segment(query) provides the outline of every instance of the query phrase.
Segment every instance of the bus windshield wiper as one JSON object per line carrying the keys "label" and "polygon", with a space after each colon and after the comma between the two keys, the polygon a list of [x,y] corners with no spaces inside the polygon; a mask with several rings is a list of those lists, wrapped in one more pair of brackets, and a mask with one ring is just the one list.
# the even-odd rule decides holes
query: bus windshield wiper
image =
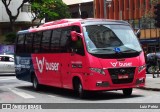
{"label": "bus windshield wiper", "polygon": [[100,50],[104,50],[115,51],[111,48],[95,48],[90,50],[95,51]]}
{"label": "bus windshield wiper", "polygon": [[129,50],[121,51],[121,53],[134,53],[138,52],[138,51],[131,49],[127,49]]}

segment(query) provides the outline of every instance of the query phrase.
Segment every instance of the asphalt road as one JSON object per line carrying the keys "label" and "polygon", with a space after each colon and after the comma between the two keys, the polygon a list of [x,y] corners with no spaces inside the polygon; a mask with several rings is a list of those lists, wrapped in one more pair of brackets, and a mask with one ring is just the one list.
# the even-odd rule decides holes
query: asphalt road
{"label": "asphalt road", "polygon": [[[5,103],[23,103],[21,104],[30,103],[44,103],[42,104],[49,103],[56,103],[54,104],[61,103],[68,103],[72,108],[71,104],[72,105],[71,103],[78,103],[74,106],[80,105],[79,104],[86,104],[86,107],[82,105],[82,109],[80,109],[76,110],[76,112],[83,111],[83,108],[85,108],[88,106],[90,106],[89,112],[90,111],[97,111],[96,109],[103,112],[104,111],[116,111],[112,109],[103,109],[99,110],[99,103],[102,103],[106,104],[108,103],[113,105],[111,105],[112,107],[110,108],[113,108],[121,104],[126,104],[126,110],[125,108],[120,110],[116,109],[118,111],[127,111],[130,105],[127,105],[127,103],[135,104],[140,103],[150,103],[148,104],[156,103],[160,103],[160,93],[155,91],[150,91],[138,89],[135,88],[133,91],[132,96],[128,97],[123,96],[122,91],[114,91],[102,92],[90,94],[90,97],[86,99],[80,99],[75,95],[74,95],[73,91],[69,90],[61,89],[50,87],[44,87],[39,91],[34,91],[32,87],[32,84],[27,82],[21,81],[16,79],[15,76],[0,76],[0,103],[4,104]],[[20,110],[18,110],[17,111],[15,106],[15,110],[10,111],[6,109],[1,109],[5,112],[5,111],[12,112],[22,112],[21,108]],[[144,110],[150,112],[155,111],[159,111],[160,109],[146,109]],[[141,107],[140,110],[132,109],[128,110],[131,112],[134,111],[138,112],[143,110]],[[64,107],[65,104],[58,104],[56,108]],[[75,110],[76,109],[65,109],[65,111],[71,111],[75,112]],[[64,111],[64,109],[61,110],[57,109],[59,110],[54,109],[54,112],[58,111]],[[94,103],[98,105],[88,105],[91,103]],[[151,78],[151,76],[147,74],[147,78]],[[37,108],[34,112],[39,111]],[[47,110],[41,110],[40,110],[42,112]],[[53,110],[48,110],[46,111],[51,111],[53,112]],[[25,110],[31,112],[32,108],[30,111],[29,110]],[[93,109],[91,108],[97,108],[95,109],[91,110]],[[112,104],[112,103],[116,103],[114,104],[116,105]],[[119,103],[119,104],[115,104],[117,103]]]}

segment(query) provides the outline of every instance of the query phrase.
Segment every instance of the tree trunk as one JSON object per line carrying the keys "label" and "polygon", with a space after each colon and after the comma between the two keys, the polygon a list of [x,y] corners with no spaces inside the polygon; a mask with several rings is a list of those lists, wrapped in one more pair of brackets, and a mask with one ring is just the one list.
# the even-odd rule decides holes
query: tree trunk
{"label": "tree trunk", "polygon": [[15,21],[12,17],[8,17],[10,18],[10,23],[11,27],[10,27],[12,31],[10,32],[16,32],[15,25]]}
{"label": "tree trunk", "polygon": [[12,32],[16,32],[15,23],[14,21],[11,25]]}

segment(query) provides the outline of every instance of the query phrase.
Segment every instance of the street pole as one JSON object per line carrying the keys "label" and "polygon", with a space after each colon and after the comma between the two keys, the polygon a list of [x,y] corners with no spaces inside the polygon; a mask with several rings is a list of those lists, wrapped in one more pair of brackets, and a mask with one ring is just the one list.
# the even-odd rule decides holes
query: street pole
{"label": "street pole", "polygon": [[111,4],[112,0],[104,0],[104,18],[106,18],[107,20],[108,16],[107,18],[107,13],[106,9],[107,7],[111,7]]}
{"label": "street pole", "polygon": [[81,19],[81,4],[79,4],[79,15]]}
{"label": "street pole", "polygon": [[106,0],[104,0],[104,18],[107,19],[107,15],[106,6]]}
{"label": "street pole", "polygon": [[119,3],[119,19],[122,20],[122,11],[120,5],[120,0],[118,1]]}
{"label": "street pole", "polygon": [[160,52],[160,29],[158,28],[159,35],[158,36],[158,48],[159,46],[158,52]]}

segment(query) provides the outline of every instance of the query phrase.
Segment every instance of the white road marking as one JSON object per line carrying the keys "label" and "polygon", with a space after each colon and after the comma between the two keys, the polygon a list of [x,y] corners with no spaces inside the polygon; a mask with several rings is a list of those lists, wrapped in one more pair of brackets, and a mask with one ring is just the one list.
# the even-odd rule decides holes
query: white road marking
{"label": "white road marking", "polygon": [[0,80],[12,80],[17,78],[0,78]]}
{"label": "white road marking", "polygon": [[52,95],[46,95],[53,98],[58,96],[56,96]]}
{"label": "white road marking", "polygon": [[35,97],[29,94],[22,92],[18,92],[20,91],[12,90],[11,88],[7,88],[10,90],[14,93],[26,99],[28,99],[35,98]]}

